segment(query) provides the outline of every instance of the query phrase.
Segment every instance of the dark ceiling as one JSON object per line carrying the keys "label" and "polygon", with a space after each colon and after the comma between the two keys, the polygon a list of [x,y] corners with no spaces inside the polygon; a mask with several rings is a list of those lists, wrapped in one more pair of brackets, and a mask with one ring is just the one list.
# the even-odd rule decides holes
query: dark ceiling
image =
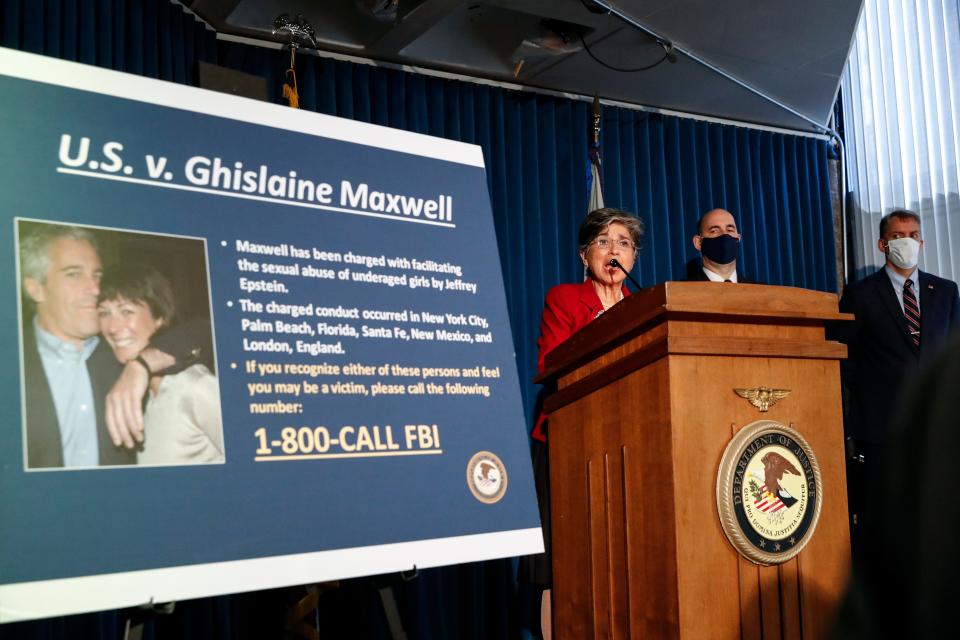
{"label": "dark ceiling", "polygon": [[[558,91],[589,95],[639,105],[812,132],[827,124],[863,0],[627,0],[595,2],[588,0],[244,0],[192,0],[184,3],[221,33],[277,42],[288,38],[272,34],[274,19],[281,14],[300,15],[313,26],[319,49],[370,59],[427,68]],[[666,60],[646,71],[622,72],[605,68],[596,58],[612,67],[633,68],[651,65],[663,58],[672,44],[676,61]],[[583,49],[581,38],[595,57]]]}

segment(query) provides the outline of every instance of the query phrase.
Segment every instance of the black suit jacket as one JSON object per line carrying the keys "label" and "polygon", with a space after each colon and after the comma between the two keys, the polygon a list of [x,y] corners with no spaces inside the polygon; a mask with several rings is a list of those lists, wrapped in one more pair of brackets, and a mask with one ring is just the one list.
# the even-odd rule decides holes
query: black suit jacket
{"label": "black suit jacket", "polygon": [[960,302],[957,283],[922,272],[918,272],[921,319],[921,342],[919,350],[913,345],[902,310],[886,270],[881,270],[847,287],[840,302],[840,311],[854,313],[856,320],[832,328],[832,336],[849,346],[848,358],[840,364],[846,404],[846,430],[848,436],[878,445],[885,445],[891,413],[896,408],[901,389],[923,364],[928,361],[947,344],[949,336],[960,321]]}
{"label": "black suit jacket", "polygon": [[[60,429],[53,398],[37,347],[36,338],[31,321],[24,329],[24,369],[27,457],[27,465],[30,469],[60,467],[64,466]],[[96,414],[100,465],[120,465],[136,463],[136,452],[112,445],[104,420],[104,404],[105,396],[119,375],[120,366],[107,344],[102,339],[86,362],[92,386]]]}

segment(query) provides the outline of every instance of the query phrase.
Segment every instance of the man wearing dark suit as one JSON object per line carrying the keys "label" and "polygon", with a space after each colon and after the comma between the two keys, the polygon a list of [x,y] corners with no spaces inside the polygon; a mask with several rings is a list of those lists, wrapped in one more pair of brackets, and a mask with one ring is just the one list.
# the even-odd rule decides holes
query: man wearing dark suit
{"label": "man wearing dark suit", "polygon": [[101,263],[93,235],[85,228],[21,221],[19,248],[23,290],[34,313],[23,325],[23,357],[27,468],[82,467],[131,464],[136,461],[135,445],[143,439],[141,402],[151,373],[169,368],[178,360],[169,344],[146,348],[139,356],[121,367],[105,342],[99,339],[98,302]]}
{"label": "man wearing dark suit", "polygon": [[87,467],[103,464],[131,464],[135,459],[133,452],[112,446],[103,424],[103,400],[118,372],[119,364],[109,362],[109,351],[98,339],[97,299],[102,266],[93,236],[85,229],[55,225],[30,225],[19,242],[23,288],[36,313],[23,327],[24,345],[23,351],[27,454],[28,468]]}
{"label": "man wearing dark suit", "polygon": [[701,259],[688,262],[686,278],[689,281],[738,282],[748,282],[738,273],[736,260],[739,249],[741,236],[738,231],[736,221],[731,213],[723,209],[713,209],[702,215],[697,225],[697,232],[692,239],[693,245],[701,255]]}
{"label": "man wearing dark suit", "polygon": [[905,210],[896,210],[885,216],[880,222],[878,248],[886,257],[885,266],[872,275],[846,287],[840,303],[840,311],[855,314],[855,320],[837,327],[835,336],[848,345],[848,358],[840,363],[845,402],[845,430],[855,456],[850,471],[850,506],[855,525],[866,517],[864,497],[877,465],[886,454],[888,424],[898,402],[900,391],[921,366],[945,346],[951,333],[960,321],[960,302],[957,283],[917,270],[919,252],[923,245],[919,215]]}

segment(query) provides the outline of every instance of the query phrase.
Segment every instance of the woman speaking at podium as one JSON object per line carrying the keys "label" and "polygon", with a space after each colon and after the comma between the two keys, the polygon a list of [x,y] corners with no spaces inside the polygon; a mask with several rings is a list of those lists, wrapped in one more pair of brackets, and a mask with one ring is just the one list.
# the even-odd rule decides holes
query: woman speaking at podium
{"label": "woman speaking at podium", "polygon": [[[561,284],[550,289],[546,295],[538,344],[538,374],[543,372],[546,355],[630,293],[623,283],[635,263],[644,229],[642,221],[634,215],[613,208],[602,208],[590,212],[581,224],[578,232],[579,254],[584,267],[585,280],[577,284]],[[545,640],[551,637],[550,589],[552,584],[550,518],[549,471],[546,440],[547,414],[540,413],[532,434],[533,442],[532,451],[534,472],[546,553],[521,558],[519,572],[521,581],[544,589],[541,605],[541,625]]]}

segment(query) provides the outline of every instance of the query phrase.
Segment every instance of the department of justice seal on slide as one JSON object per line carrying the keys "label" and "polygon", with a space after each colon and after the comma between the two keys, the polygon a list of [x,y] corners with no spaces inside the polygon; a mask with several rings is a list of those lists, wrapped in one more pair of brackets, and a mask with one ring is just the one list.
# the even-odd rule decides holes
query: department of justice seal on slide
{"label": "department of justice seal on slide", "polygon": [[489,451],[480,451],[471,458],[467,466],[466,473],[467,484],[475,498],[483,503],[490,504],[498,502],[504,495],[508,485],[508,475],[505,467],[499,457]]}

